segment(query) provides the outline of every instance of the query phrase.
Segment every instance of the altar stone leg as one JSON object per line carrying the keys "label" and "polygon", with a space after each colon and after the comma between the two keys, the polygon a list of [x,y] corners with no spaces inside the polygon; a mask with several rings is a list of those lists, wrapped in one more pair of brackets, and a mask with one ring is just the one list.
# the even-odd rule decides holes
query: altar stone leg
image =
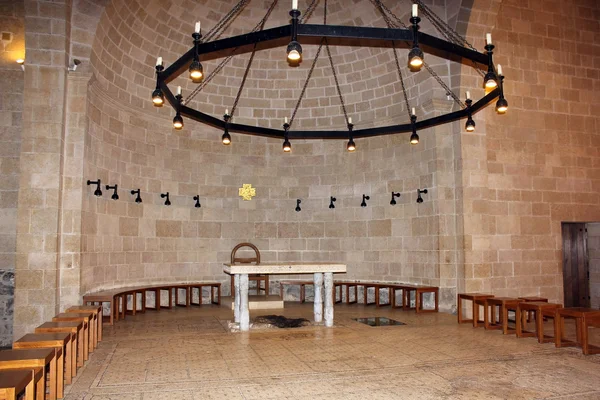
{"label": "altar stone leg", "polygon": [[234,289],[233,287],[234,293],[231,294],[234,296],[234,322],[239,324],[240,320],[240,275],[238,274],[234,274]]}
{"label": "altar stone leg", "polygon": [[314,273],[314,319],[315,323],[321,323],[323,318],[323,303],[322,299],[323,281],[323,273]]}
{"label": "altar stone leg", "polygon": [[240,274],[239,282],[240,300],[240,331],[249,331],[249,315],[248,292],[248,274]]}
{"label": "altar stone leg", "polygon": [[325,327],[332,327],[333,325],[334,310],[333,307],[333,273],[327,271],[324,275],[324,280],[325,302]]}

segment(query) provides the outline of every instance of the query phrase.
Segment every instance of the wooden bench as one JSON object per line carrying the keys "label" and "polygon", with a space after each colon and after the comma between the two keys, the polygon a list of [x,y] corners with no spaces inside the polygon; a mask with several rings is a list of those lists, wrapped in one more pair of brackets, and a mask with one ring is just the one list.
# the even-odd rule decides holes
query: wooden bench
{"label": "wooden bench", "polygon": [[0,399],[17,400],[21,392],[24,392],[23,400],[34,400],[36,392],[38,393],[37,399],[44,399],[45,395],[44,390],[44,382],[42,381],[43,369],[44,368],[39,367],[31,369],[27,368],[21,369],[7,369],[0,371]]}
{"label": "wooden bench", "polygon": [[[413,309],[418,313],[427,312],[438,312],[439,308],[439,288],[434,286],[379,282],[366,282],[334,281],[334,298],[336,303],[342,302],[342,293],[345,286],[346,298],[346,304],[352,304],[357,303],[358,297],[358,288],[363,286],[363,305],[376,305],[376,307],[389,306],[394,308]],[[431,292],[434,296],[434,309],[425,309],[423,303],[423,295]],[[388,303],[381,302],[381,290],[388,290]],[[368,291],[373,287],[375,300],[372,302],[368,302]],[[415,307],[410,307],[411,293],[415,292]],[[354,300],[350,300],[350,289],[354,289]],[[402,291],[401,297],[397,296],[398,289]],[[398,306],[398,298],[402,299]],[[338,298],[338,291],[339,293],[339,301]]]}
{"label": "wooden bench", "polygon": [[[92,305],[101,307],[103,303],[109,303],[110,313],[107,317],[109,325],[113,325],[117,321],[125,318],[126,313],[134,315],[139,312],[144,312],[148,309],[158,311],[162,308],[166,308],[171,309],[175,305],[190,307],[192,305],[191,294],[194,289],[198,289],[200,296],[199,303],[193,303],[193,305],[201,305],[202,301],[201,296],[203,287],[209,287],[211,291],[211,304],[220,305],[221,299],[221,283],[217,282],[194,282],[190,283],[177,283],[162,285],[154,285],[130,287],[109,290],[88,294],[83,296],[83,301],[86,306]],[[155,296],[155,303],[153,308],[146,305],[146,292],[154,292]],[[168,306],[161,306],[161,296],[163,291],[167,291],[168,299]],[[184,289],[186,293],[186,299],[184,304],[180,304],[179,299],[179,290]],[[141,295],[141,308],[138,309],[138,295]],[[131,298],[132,308],[128,310],[127,305]]]}
{"label": "wooden bench", "polygon": [[300,288],[300,299],[301,303],[304,303],[306,299],[305,292],[305,286],[308,285],[314,285],[314,281],[305,280],[284,280],[280,281],[280,296],[283,301],[284,287],[285,286],[293,286],[298,285]]}

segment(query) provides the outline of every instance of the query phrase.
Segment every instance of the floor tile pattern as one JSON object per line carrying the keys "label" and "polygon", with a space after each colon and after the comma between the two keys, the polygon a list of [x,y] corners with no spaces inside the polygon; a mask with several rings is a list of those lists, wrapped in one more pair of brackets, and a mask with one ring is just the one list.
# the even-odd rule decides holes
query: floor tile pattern
{"label": "floor tile pattern", "polygon": [[[126,399],[136,400],[255,399],[584,399],[600,399],[600,356],[583,356],[578,348],[555,349],[553,344],[540,345],[534,338],[517,339],[514,335],[503,336],[500,331],[486,331],[482,328],[474,329],[468,324],[457,325],[455,316],[442,313],[417,315],[413,312],[369,307],[336,305],[336,327],[329,329],[318,326],[252,331],[248,333],[229,333],[226,328],[232,312],[223,307],[205,305],[199,308],[152,311],[128,317],[112,327],[106,327],[103,341],[74,381],[66,390],[66,400],[93,400]],[[312,304],[286,303],[286,309],[272,311],[292,318],[312,318]],[[371,327],[352,320],[372,316],[386,317],[402,321],[408,325]],[[594,329],[591,340],[600,344],[600,329]]]}

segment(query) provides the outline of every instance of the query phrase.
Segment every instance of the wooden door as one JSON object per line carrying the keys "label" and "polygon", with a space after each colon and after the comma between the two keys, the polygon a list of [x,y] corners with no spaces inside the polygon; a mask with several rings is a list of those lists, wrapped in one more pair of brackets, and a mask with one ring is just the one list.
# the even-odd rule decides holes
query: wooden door
{"label": "wooden door", "polygon": [[584,223],[562,223],[563,250],[563,267],[564,307],[590,307],[589,276],[589,266],[587,254],[587,231]]}

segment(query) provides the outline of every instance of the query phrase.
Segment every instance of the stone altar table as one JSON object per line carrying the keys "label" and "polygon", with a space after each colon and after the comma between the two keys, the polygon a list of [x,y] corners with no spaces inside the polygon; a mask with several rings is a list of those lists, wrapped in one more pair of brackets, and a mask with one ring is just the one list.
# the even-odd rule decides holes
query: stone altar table
{"label": "stone altar table", "polygon": [[270,275],[279,274],[313,274],[314,278],[314,319],[317,324],[323,321],[323,285],[324,283],[325,301],[325,327],[333,327],[333,273],[345,273],[347,268],[345,264],[337,263],[309,263],[295,262],[293,263],[270,263],[248,264],[224,264],[223,272],[234,276],[235,301],[234,306],[234,322],[239,323],[240,331],[249,331],[248,284],[248,274],[266,274]]}

